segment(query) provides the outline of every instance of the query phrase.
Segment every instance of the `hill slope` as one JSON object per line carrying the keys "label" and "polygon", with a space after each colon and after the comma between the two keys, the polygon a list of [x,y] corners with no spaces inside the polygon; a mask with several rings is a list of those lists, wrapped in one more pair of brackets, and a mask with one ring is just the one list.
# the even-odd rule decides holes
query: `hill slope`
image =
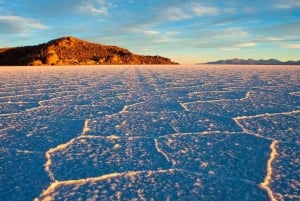
{"label": "hill slope", "polygon": [[234,59],[222,60],[210,62],[205,63],[208,64],[230,64],[247,65],[300,65],[300,60],[298,61],[291,61],[283,62],[275,59],[263,60],[258,60],[250,59],[244,60],[246,59],[240,59],[236,58]]}
{"label": "hill slope", "polygon": [[169,59],[159,56],[145,56],[133,54],[129,50],[119,47],[92,43],[87,41],[81,40],[74,37],[65,37],[53,40],[47,43],[34,46],[30,46],[10,48],[4,48],[0,49],[0,65],[84,65],[107,64],[177,64]]}

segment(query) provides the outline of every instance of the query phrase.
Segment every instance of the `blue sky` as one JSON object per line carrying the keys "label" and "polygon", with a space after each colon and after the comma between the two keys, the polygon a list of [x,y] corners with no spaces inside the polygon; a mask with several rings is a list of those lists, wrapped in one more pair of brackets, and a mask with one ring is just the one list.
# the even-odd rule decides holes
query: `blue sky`
{"label": "blue sky", "polygon": [[0,47],[33,45],[43,43],[56,38],[71,35],[83,39],[99,43],[120,46],[128,49],[134,53],[152,55],[161,55],[183,64],[189,64],[237,57],[242,58],[264,59],[275,58],[282,60],[300,60],[300,0],[232,0],[228,1],[220,0],[111,0],[0,0]]}

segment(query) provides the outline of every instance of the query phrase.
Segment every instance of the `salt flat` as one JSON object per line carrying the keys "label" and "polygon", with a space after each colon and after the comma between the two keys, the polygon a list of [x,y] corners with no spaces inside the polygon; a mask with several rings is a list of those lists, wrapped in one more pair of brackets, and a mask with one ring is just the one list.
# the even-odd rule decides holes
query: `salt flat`
{"label": "salt flat", "polygon": [[114,66],[7,67],[0,67],[0,200],[168,200],[300,200],[300,183],[300,66],[232,66],[208,65],[186,66],[182,65],[170,66]]}

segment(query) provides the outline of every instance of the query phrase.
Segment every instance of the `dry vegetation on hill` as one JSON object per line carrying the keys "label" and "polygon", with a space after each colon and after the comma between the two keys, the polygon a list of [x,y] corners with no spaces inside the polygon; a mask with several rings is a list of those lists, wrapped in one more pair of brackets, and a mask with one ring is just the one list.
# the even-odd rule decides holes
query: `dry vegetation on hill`
{"label": "dry vegetation on hill", "polygon": [[32,46],[9,48],[4,48],[0,49],[0,65],[85,65],[108,64],[177,64],[169,59],[159,56],[145,56],[133,54],[129,50],[115,46],[111,46],[92,43],[72,37],[64,37],[47,42],[49,43]]}

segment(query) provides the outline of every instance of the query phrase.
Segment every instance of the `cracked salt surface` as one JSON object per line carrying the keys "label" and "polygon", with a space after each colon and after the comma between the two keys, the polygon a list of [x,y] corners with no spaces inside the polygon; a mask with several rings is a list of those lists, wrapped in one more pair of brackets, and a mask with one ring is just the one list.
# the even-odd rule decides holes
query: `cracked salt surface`
{"label": "cracked salt surface", "polygon": [[299,129],[300,109],[300,68],[296,66],[260,66],[260,68],[248,66],[96,66],[52,67],[0,68],[0,155],[0,196],[1,200],[143,200],[279,200],[300,200],[300,168],[299,164],[300,147]]}

